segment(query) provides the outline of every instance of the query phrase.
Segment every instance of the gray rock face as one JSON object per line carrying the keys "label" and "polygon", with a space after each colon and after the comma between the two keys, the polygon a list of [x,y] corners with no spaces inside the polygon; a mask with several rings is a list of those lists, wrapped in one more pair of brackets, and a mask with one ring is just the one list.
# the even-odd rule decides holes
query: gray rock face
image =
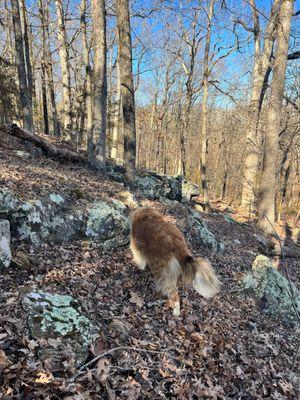
{"label": "gray rock face", "polygon": [[147,198],[150,199],[168,198],[168,199],[181,201],[182,191],[182,176],[174,177],[166,175],[161,175],[153,173],[149,173],[144,176],[135,176],[135,182],[136,190],[138,194]]}
{"label": "gray rock face", "polygon": [[254,297],[257,301],[260,308],[272,316],[279,317],[284,321],[288,323],[294,323],[299,324],[300,306],[300,291],[291,283],[278,271],[274,268],[270,260],[265,255],[258,255],[254,261],[252,267],[252,271],[244,277],[242,283],[245,293]]}
{"label": "gray rock face", "polygon": [[93,240],[101,242],[103,246],[103,249],[107,251],[117,247],[127,245],[129,241],[129,219],[125,216],[124,211],[126,210],[126,206],[120,201],[116,200],[112,200],[112,203],[108,203],[103,201],[96,202],[93,207],[88,209],[87,214],[88,215],[86,225],[85,233],[87,237],[93,238]]}
{"label": "gray rock face", "polygon": [[0,220],[0,268],[4,267],[5,268],[9,267],[11,260],[12,257],[10,247],[11,234],[10,231],[10,224],[8,220]]}
{"label": "gray rock face", "polygon": [[44,339],[45,344],[39,351],[39,357],[42,359],[51,357],[55,364],[61,362],[64,355],[64,351],[71,351],[78,365],[84,363],[88,354],[88,349],[94,338],[97,334],[97,329],[88,318],[79,311],[79,304],[72,296],[53,294],[34,290],[23,296],[23,306],[28,313],[28,323],[31,335],[35,339]]}
{"label": "gray rock face", "polygon": [[192,196],[197,196],[200,194],[199,187],[199,186],[193,183],[186,180],[182,180],[182,202],[190,202]]}
{"label": "gray rock face", "polygon": [[0,217],[2,216],[6,218],[16,211],[19,206],[20,203],[14,196],[10,191],[5,190],[1,190],[0,193]]}
{"label": "gray rock face", "polygon": [[192,212],[191,217],[190,215],[188,224],[195,243],[199,245],[203,245],[206,246],[214,251],[223,252],[225,248],[224,244],[216,239],[215,235],[209,230],[206,224],[201,217],[197,212]]}

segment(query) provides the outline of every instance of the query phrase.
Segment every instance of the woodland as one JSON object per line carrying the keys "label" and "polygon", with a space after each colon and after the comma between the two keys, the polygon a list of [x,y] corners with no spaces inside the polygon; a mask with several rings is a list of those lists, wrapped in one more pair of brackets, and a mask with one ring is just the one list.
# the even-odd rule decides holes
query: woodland
{"label": "woodland", "polygon": [[[300,0],[0,0],[0,399],[88,399],[298,399],[300,394],[300,78]],[[221,291],[211,300],[204,299],[191,288],[179,286],[182,314],[174,316],[163,298],[155,292],[150,270],[140,271],[134,264],[129,246],[130,216],[133,210],[145,206],[155,208],[184,234],[191,254],[208,258],[221,282]]]}

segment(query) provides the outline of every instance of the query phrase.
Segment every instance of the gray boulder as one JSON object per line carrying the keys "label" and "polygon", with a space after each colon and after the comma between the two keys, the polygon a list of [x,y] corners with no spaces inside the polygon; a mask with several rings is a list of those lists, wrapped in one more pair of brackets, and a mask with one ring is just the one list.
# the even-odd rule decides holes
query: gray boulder
{"label": "gray boulder", "polygon": [[198,196],[200,193],[199,186],[191,182],[184,179],[182,181],[182,190],[181,188],[182,196],[182,202],[190,202],[191,198],[194,196]]}
{"label": "gray boulder", "polygon": [[94,241],[101,242],[103,246],[103,250],[109,251],[110,250],[122,246],[126,246],[129,241],[129,220],[124,213],[126,210],[126,206],[120,200],[112,200],[111,204],[104,201],[99,201],[87,210],[87,217],[85,233],[86,236],[93,239]]}
{"label": "gray boulder", "polygon": [[167,198],[173,200],[181,200],[181,194],[182,176],[174,177],[166,175],[161,175],[154,173],[149,173],[143,176],[139,175],[135,176],[135,185],[137,194],[147,198],[155,200],[161,198]]}
{"label": "gray boulder", "polygon": [[245,276],[242,281],[243,288],[246,294],[253,296],[257,301],[260,308],[269,314],[275,317],[279,317],[284,321],[288,323],[295,323],[299,324],[300,308],[300,292],[295,286],[278,271],[274,267],[271,261],[265,255],[258,255],[252,265],[252,271]]}
{"label": "gray boulder", "polygon": [[29,242],[37,246],[45,242],[59,243],[76,239],[82,234],[83,228],[83,221],[82,212],[76,211],[73,213],[68,210],[65,198],[58,194],[53,193],[43,198],[30,201],[20,204],[16,212],[12,213],[12,221],[17,230],[18,238]]}
{"label": "gray boulder", "polygon": [[28,313],[28,323],[31,335],[35,339],[44,344],[39,350],[38,354],[41,359],[52,359],[52,366],[62,362],[67,353],[71,353],[75,358],[77,365],[85,363],[88,353],[88,349],[93,340],[97,335],[97,327],[93,325],[91,321],[79,311],[79,304],[73,297],[66,295],[53,294],[40,291],[33,290],[23,296],[23,307]]}
{"label": "gray boulder", "polygon": [[202,246],[203,245],[216,252],[223,252],[225,248],[224,244],[216,239],[215,235],[209,230],[207,225],[202,218],[198,212],[192,212],[189,218],[188,222],[188,226],[190,230],[190,233],[193,238],[195,244]]}
{"label": "gray boulder", "polygon": [[10,191],[6,190],[1,190],[0,193],[0,217],[8,218],[12,213],[16,211],[19,206],[20,202],[18,200]]}
{"label": "gray boulder", "polygon": [[0,220],[0,268],[5,268],[9,267],[11,260],[12,256],[10,248],[11,233],[10,232],[10,224],[8,220]]}

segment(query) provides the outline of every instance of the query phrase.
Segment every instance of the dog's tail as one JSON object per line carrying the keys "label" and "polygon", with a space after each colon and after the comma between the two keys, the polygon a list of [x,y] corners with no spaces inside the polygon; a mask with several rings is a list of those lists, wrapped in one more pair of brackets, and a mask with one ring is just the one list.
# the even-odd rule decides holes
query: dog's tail
{"label": "dog's tail", "polygon": [[195,257],[187,256],[184,265],[182,269],[182,279],[185,284],[190,285],[201,295],[206,298],[210,298],[214,296],[218,293],[220,289],[221,283],[215,273],[208,260],[204,259],[200,257]]}

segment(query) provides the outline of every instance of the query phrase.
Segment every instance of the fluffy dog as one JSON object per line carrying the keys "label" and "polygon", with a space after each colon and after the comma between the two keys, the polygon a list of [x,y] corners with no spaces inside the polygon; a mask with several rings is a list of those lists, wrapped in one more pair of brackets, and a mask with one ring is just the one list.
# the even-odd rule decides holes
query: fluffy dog
{"label": "fluffy dog", "polygon": [[189,251],[184,237],[175,225],[164,220],[163,216],[155,210],[151,208],[137,208],[131,215],[131,222],[130,245],[134,261],[138,267],[143,270],[148,266],[153,274],[156,284],[157,291],[168,298],[168,304],[172,306],[174,315],[180,315],[180,302],[177,289],[180,278],[184,284],[190,285],[201,295],[206,298],[210,298],[218,293],[220,286],[220,282],[208,261],[200,257],[193,257]]}

